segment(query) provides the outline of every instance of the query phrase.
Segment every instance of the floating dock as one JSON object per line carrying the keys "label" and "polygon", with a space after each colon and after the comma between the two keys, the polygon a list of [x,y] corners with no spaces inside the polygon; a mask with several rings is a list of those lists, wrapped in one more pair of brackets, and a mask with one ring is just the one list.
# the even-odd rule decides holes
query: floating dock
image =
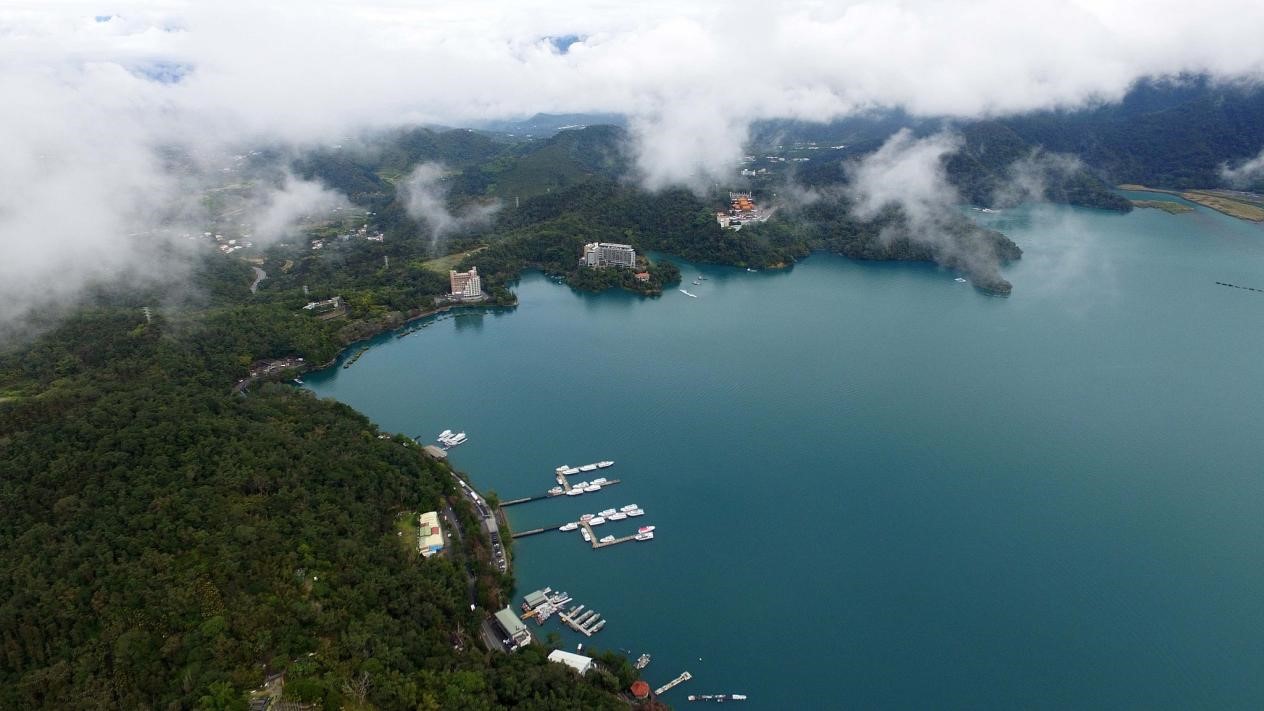
{"label": "floating dock", "polygon": [[[553,493],[547,492],[543,494],[518,498],[500,502],[501,507],[509,506],[566,495],[566,491],[570,491],[569,481],[560,493]],[[621,479],[610,479],[600,485],[603,489],[609,486],[621,483]]]}
{"label": "floating dock", "polygon": [[686,671],[671,681],[656,689],[654,693],[657,695],[661,695],[682,683],[691,679],[692,677],[691,672]]}
{"label": "floating dock", "polygon": [[591,545],[593,549],[596,549],[636,540],[636,534],[629,535],[605,542],[601,542],[591,526],[588,522],[580,522],[581,528],[586,529],[591,537]]}
{"label": "floating dock", "polygon": [[570,612],[558,613],[559,619],[574,630],[590,637],[605,626],[606,620],[600,614],[593,610],[580,613],[584,606],[580,605]]}

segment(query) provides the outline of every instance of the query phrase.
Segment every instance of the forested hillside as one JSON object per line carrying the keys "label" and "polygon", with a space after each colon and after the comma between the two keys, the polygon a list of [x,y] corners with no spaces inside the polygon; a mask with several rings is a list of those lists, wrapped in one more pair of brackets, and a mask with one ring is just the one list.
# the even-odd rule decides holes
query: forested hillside
{"label": "forested hillside", "polygon": [[[616,708],[615,692],[631,680],[618,664],[584,682],[536,650],[494,656],[478,647],[481,611],[502,603],[502,581],[490,566],[486,541],[471,535],[452,558],[421,561],[397,533],[397,515],[439,507],[454,487],[448,467],[427,458],[406,438],[387,437],[357,412],[286,386],[266,384],[235,396],[231,387],[251,358],[283,355],[325,359],[340,345],[338,327],[248,294],[249,270],[215,253],[196,277],[215,308],[157,313],[149,323],[126,293],[108,295],[36,341],[0,355],[0,631],[0,708],[180,708],[245,709],[248,690],[259,687],[268,673],[286,672],[286,698],[329,709]],[[471,612],[466,566],[473,577],[480,612]],[[473,518],[462,498],[452,498],[459,514]]]}

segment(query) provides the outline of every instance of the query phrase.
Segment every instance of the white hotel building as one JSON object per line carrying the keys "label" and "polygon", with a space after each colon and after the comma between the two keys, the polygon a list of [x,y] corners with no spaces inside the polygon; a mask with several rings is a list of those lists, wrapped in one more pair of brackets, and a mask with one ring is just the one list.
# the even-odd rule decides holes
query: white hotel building
{"label": "white hotel building", "polygon": [[590,267],[609,267],[636,268],[636,252],[630,245],[614,243],[589,243],[584,246],[580,264]]}
{"label": "white hotel building", "polygon": [[468,272],[460,272],[450,269],[451,298],[466,300],[475,300],[484,297],[481,288],[481,280],[476,267],[472,267]]}

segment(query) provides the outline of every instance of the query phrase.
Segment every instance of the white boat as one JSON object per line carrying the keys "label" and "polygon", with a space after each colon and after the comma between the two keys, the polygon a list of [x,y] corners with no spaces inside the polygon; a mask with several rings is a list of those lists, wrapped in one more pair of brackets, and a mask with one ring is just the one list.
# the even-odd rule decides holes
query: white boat
{"label": "white boat", "polygon": [[600,484],[591,484],[585,487],[584,487],[583,491],[587,493],[598,491],[602,488]]}
{"label": "white boat", "polygon": [[759,271],[752,268],[747,268],[746,270],[747,272],[751,272],[753,273]]}
{"label": "white boat", "polygon": [[607,519],[613,521],[618,520],[622,520],[627,518],[627,513],[623,512],[618,512],[611,514]]}
{"label": "white boat", "polygon": [[628,505],[622,506],[619,510],[626,513],[636,510],[640,507],[635,504],[630,504]]}
{"label": "white boat", "polygon": [[587,464],[578,468],[582,472],[589,472],[594,470],[598,468],[596,464]]}
{"label": "white boat", "polygon": [[616,512],[617,509],[611,508],[599,512],[597,516],[607,517]]}
{"label": "white boat", "polygon": [[466,433],[462,432],[454,435],[445,441],[450,446],[456,446],[461,444],[465,442],[467,439]]}
{"label": "white boat", "polygon": [[958,277],[954,279],[954,281],[960,283],[964,283],[967,281],[966,279],[961,277]]}
{"label": "white boat", "polygon": [[604,517],[598,516],[591,519],[587,522],[590,526],[594,526],[603,524],[607,521]]}
{"label": "white boat", "polygon": [[639,508],[627,513],[631,517],[635,517],[644,515],[644,510]]}
{"label": "white boat", "polygon": [[650,525],[649,526],[645,526],[638,529],[638,533],[644,534],[645,533],[649,533],[655,530],[656,526]]}
{"label": "white boat", "polygon": [[583,481],[572,485],[572,488],[577,488],[582,489],[591,483],[587,481]]}
{"label": "white boat", "polygon": [[684,289],[679,289],[680,292],[685,295],[693,298],[697,298],[697,296]]}
{"label": "white boat", "polygon": [[642,541],[652,540],[655,534],[652,531],[647,533],[639,533],[635,535],[635,540]]}
{"label": "white boat", "polygon": [[615,537],[613,535],[609,535],[599,539],[599,543],[609,543],[614,541]]}
{"label": "white boat", "polygon": [[609,460],[604,461],[597,463],[598,468],[606,468],[614,465],[614,461]]}
{"label": "white boat", "polygon": [[586,529],[581,529],[581,533],[583,538],[585,542],[591,542],[592,538],[588,530]]}
{"label": "white boat", "polygon": [[609,480],[605,476],[592,480],[592,484],[605,485]]}
{"label": "white boat", "polygon": [[570,522],[558,528],[561,531],[572,531],[578,529],[578,523],[574,522]]}
{"label": "white boat", "polygon": [[551,488],[548,492],[550,494],[556,495],[564,492],[564,488],[559,485]]}
{"label": "white boat", "polygon": [[581,515],[580,520],[582,522],[587,522],[596,517],[594,516],[596,515],[589,513]]}
{"label": "white boat", "polygon": [[696,279],[691,283],[694,285],[700,285],[701,283],[701,281],[697,279]]}
{"label": "white boat", "polygon": [[444,440],[451,437],[454,433],[449,429],[446,429],[438,435],[438,440]]}
{"label": "white boat", "polygon": [[576,496],[581,495],[585,492],[581,489],[574,489],[574,488],[569,491],[565,492],[567,496]]}

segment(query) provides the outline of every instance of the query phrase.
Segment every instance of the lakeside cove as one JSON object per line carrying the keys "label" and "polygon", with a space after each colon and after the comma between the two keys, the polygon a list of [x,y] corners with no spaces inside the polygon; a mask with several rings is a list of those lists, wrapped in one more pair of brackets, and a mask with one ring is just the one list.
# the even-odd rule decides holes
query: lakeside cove
{"label": "lakeside cove", "polygon": [[[520,279],[515,310],[445,321],[410,339],[380,338],[357,367],[308,374],[306,387],[363,411],[389,432],[437,432],[458,422],[472,440],[447,456],[485,492],[543,492],[559,462],[617,460],[617,495],[552,496],[503,509],[515,532],[543,528],[633,499],[672,535],[596,553],[575,534],[517,538],[512,559],[519,592],[559,584],[614,622],[601,632],[602,645],[653,652],[656,684],[686,667],[706,689],[750,693],[749,708],[811,707],[823,697],[859,707],[934,706],[1193,707],[1213,698],[1221,707],[1241,707],[1264,695],[1251,631],[1263,625],[1264,578],[1244,541],[1264,537],[1264,489],[1254,475],[1264,447],[1248,433],[1261,427],[1263,333],[1240,326],[1261,315],[1258,294],[1217,284],[1264,285],[1264,229],[1200,207],[1177,218],[1151,209],[1122,214],[1059,207],[1003,210],[978,219],[1015,237],[1025,256],[1004,271],[1016,287],[1010,299],[988,298],[934,266],[861,262],[817,254],[787,270],[754,272],[681,263],[683,274],[705,274],[696,300],[671,292],[650,300],[619,292],[581,294],[530,272]],[[770,579],[791,596],[797,609],[829,611],[827,624],[798,629],[789,645],[783,618],[761,615]],[[751,646],[774,650],[802,672],[794,681],[750,661]],[[562,647],[572,650],[587,637],[563,627]],[[683,704],[685,690],[671,690],[663,700]]]}

